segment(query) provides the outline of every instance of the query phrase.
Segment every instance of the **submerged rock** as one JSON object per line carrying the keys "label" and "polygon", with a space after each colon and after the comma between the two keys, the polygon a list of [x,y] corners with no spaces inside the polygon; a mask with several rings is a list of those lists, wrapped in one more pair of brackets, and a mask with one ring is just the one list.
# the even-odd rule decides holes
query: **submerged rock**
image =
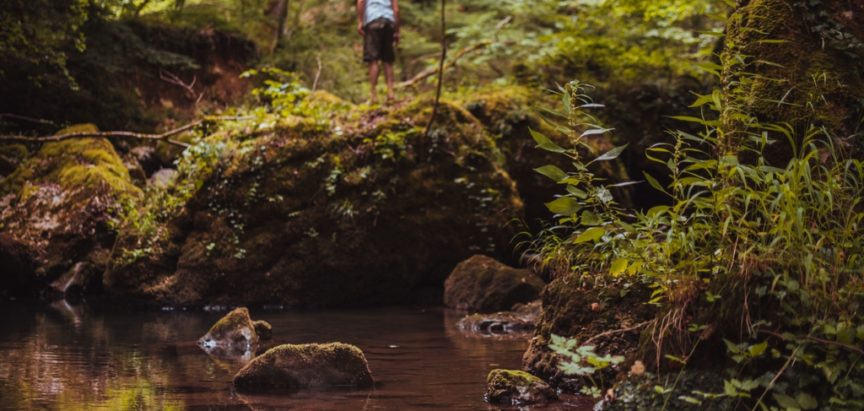
{"label": "submerged rock", "polygon": [[[220,134],[201,144],[220,159],[210,174],[188,186],[194,190],[179,216],[164,224],[166,236],[155,241],[132,232],[118,243],[118,256],[105,281],[110,292],[167,305],[222,304],[278,304],[315,307],[393,304],[411,302],[412,293],[421,287],[440,284],[458,262],[478,252],[504,256],[513,233],[507,223],[522,213],[522,203],[492,138],[473,115],[455,105],[442,102],[439,120],[428,137],[423,132],[433,104],[425,99],[384,112],[351,107],[336,112],[328,121],[288,118],[250,136]],[[148,244],[148,253],[134,253],[143,242]],[[188,151],[183,161],[194,161],[193,153]]]}
{"label": "submerged rock", "polygon": [[465,334],[471,336],[496,337],[512,337],[521,338],[533,332],[542,309],[540,301],[527,304],[517,304],[512,311],[507,311],[488,314],[474,314],[466,316],[457,322],[456,327]]}
{"label": "submerged rock", "polygon": [[496,404],[513,405],[523,405],[547,403],[558,399],[556,392],[543,380],[527,372],[515,370],[495,369],[490,372],[487,377],[487,389],[485,397],[488,402]]}
{"label": "submerged rock", "polygon": [[[11,174],[0,181],[0,196],[4,205],[0,210],[0,226],[8,239],[0,244],[0,255],[18,255],[31,262],[16,269],[11,275],[17,278],[16,284],[25,284],[37,290],[18,290],[30,294],[53,287],[61,294],[75,289],[75,293],[89,293],[101,290],[101,276],[108,264],[124,202],[137,198],[142,194],[132,183],[129,174],[111,143],[104,139],[83,138],[44,144],[36,154],[25,161]],[[83,125],[69,128],[60,132],[87,132],[96,131],[94,126]],[[0,283],[0,289],[6,288],[8,284]]]}
{"label": "submerged rock", "polygon": [[508,310],[518,303],[526,303],[537,299],[545,284],[539,277],[527,270],[512,268],[484,255],[475,255],[459,264],[448,277],[445,283],[444,302],[448,307],[463,310],[482,312],[491,312]]}
{"label": "submerged rock", "polygon": [[256,326],[257,322],[253,322],[246,307],[240,307],[235,309],[215,323],[205,335],[198,340],[199,345],[209,353],[217,355],[242,355],[254,350],[260,339],[257,330],[260,326]]}
{"label": "submerged rock", "polygon": [[355,346],[341,343],[323,344],[281,345],[269,350],[249,363],[236,374],[233,381],[236,391],[245,393],[266,392],[289,392],[304,389],[339,388],[370,388],[373,384],[373,379],[363,352]]}

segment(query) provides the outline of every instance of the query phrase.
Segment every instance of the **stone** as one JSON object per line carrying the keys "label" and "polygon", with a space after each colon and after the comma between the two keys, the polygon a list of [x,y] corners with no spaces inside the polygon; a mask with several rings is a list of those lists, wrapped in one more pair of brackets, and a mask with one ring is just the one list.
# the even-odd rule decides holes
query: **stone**
{"label": "stone", "polygon": [[[521,217],[523,205],[493,138],[471,114],[451,102],[442,102],[437,123],[428,137],[423,133],[433,105],[426,98],[383,112],[353,106],[335,111],[327,122],[297,117],[286,118],[249,136],[243,127],[215,133],[205,142],[216,162],[204,164],[192,151],[182,157],[178,169],[195,169],[197,174],[182,173],[174,184],[190,195],[181,205],[182,211],[159,223],[160,238],[127,230],[119,242],[111,270],[106,275],[106,290],[113,295],[153,302],[157,305],[184,306],[210,304],[307,307],[360,306],[409,303],[421,287],[439,286],[457,263],[478,252],[501,257],[508,255],[514,229],[508,222]],[[143,244],[148,244],[147,253],[136,252]]]}
{"label": "stone", "polygon": [[251,361],[236,374],[233,380],[234,388],[240,393],[269,393],[290,392],[305,389],[342,388],[348,389],[372,388],[373,379],[363,352],[355,346],[342,343],[323,344],[281,345],[273,348]]}
{"label": "stone", "polygon": [[527,304],[517,304],[512,311],[506,311],[489,314],[471,314],[458,321],[456,325],[461,332],[469,336],[494,337],[506,337],[523,338],[531,334],[534,330],[541,311],[541,303],[537,301]]}
{"label": "stone", "polygon": [[444,302],[446,306],[456,309],[478,312],[490,312],[510,310],[516,303],[526,303],[537,299],[545,285],[543,281],[529,270],[512,268],[484,255],[475,255],[456,266],[445,282]]}
{"label": "stone", "polygon": [[558,399],[557,393],[548,384],[538,377],[524,371],[500,369],[494,369],[487,375],[487,389],[485,397],[487,402],[495,404],[519,406],[524,405],[549,403]]}
{"label": "stone", "polygon": [[254,329],[260,340],[270,340],[272,337],[272,326],[269,322],[261,320],[257,320],[253,322]]}
{"label": "stone", "polygon": [[259,341],[259,337],[256,331],[256,327],[250,316],[248,309],[244,307],[240,307],[235,309],[215,323],[205,335],[199,339],[198,343],[206,352],[216,355],[243,355],[254,350]]}

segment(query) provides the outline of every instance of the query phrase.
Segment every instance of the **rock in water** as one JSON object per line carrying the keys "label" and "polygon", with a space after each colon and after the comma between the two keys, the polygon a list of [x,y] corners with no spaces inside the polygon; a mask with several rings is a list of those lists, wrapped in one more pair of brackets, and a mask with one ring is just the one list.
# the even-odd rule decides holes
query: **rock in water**
{"label": "rock in water", "polygon": [[370,388],[373,384],[373,379],[363,352],[355,346],[341,343],[323,344],[281,345],[269,350],[249,363],[235,375],[233,382],[237,391],[249,393],[262,392],[289,392],[302,389],[331,388]]}
{"label": "rock in water", "polygon": [[503,264],[489,257],[481,255],[476,255],[459,264],[453,271],[445,282],[445,292],[444,297],[445,305],[456,309],[480,312],[490,312],[510,310],[516,303],[527,303],[537,299],[545,284],[539,277],[527,270],[513,268]]}
{"label": "rock in water", "polygon": [[489,314],[473,314],[460,319],[456,325],[458,329],[468,336],[524,338],[533,332],[542,309],[540,301],[536,301],[528,304],[517,304],[512,311],[506,311]]}
{"label": "rock in water", "polygon": [[256,324],[252,321],[247,308],[241,307],[232,311],[215,323],[207,333],[198,341],[199,345],[209,353],[217,355],[242,355],[252,351],[259,341],[259,337],[256,331]]}
{"label": "rock in water", "polygon": [[257,320],[253,322],[254,329],[260,340],[268,340],[272,338],[272,326],[269,322],[261,320]]}
{"label": "rock in water", "polygon": [[556,392],[549,385],[539,378],[526,372],[515,370],[495,369],[488,374],[486,400],[491,403],[517,406],[522,405],[547,403],[558,399]]}

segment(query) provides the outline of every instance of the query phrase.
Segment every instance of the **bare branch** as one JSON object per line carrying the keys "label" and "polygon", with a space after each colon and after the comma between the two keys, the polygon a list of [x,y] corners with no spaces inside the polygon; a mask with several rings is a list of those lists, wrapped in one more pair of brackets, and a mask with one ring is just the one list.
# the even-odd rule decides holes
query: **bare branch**
{"label": "bare branch", "polygon": [[204,119],[199,120],[160,134],[153,134],[124,131],[90,132],[78,132],[47,136],[35,137],[18,135],[6,136],[0,136],[0,141],[8,142],[37,143],[57,142],[71,139],[82,138],[125,138],[154,141],[164,141],[170,144],[185,148],[189,148],[189,144],[171,139],[173,137],[182,134],[202,125],[220,121],[242,120],[248,117],[209,117]]}

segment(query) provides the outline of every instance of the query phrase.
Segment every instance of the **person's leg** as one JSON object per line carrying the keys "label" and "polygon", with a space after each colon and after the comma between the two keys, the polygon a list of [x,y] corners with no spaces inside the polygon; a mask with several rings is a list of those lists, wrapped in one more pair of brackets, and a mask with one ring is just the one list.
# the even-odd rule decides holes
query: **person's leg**
{"label": "person's leg", "polygon": [[377,86],[379,74],[379,61],[370,61],[369,64],[369,78],[371,89],[370,104],[377,104]]}
{"label": "person's leg", "polygon": [[392,102],[395,98],[394,89],[394,72],[393,63],[385,62],[384,65],[384,69],[387,88],[387,99],[388,103]]}

